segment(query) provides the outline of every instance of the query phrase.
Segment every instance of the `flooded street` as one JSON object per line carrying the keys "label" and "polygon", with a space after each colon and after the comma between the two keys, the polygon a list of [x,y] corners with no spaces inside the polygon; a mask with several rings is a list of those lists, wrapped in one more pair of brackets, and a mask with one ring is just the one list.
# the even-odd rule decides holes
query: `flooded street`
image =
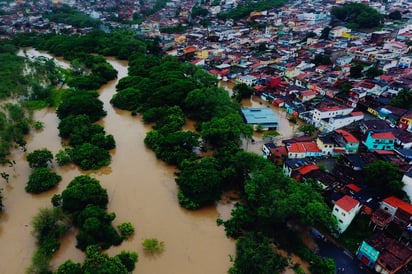
{"label": "flooded street", "polygon": [[[150,127],[143,124],[140,118],[131,116],[130,112],[113,109],[109,102],[115,91],[116,79],[103,86],[99,91],[107,115],[101,122],[108,134],[113,134],[116,141],[116,148],[112,152],[112,163],[99,171],[87,173],[99,180],[108,191],[109,197],[109,206],[108,211],[117,213],[114,226],[129,220],[135,227],[135,235],[117,247],[108,249],[109,254],[114,255],[123,250],[136,251],[140,256],[134,273],[166,274],[213,274],[227,273],[230,266],[229,255],[235,255],[235,242],[225,236],[223,227],[216,227],[216,219],[220,216],[227,216],[232,204],[221,204],[196,211],[188,211],[181,208],[177,200],[177,189],[174,179],[175,169],[157,160],[153,152],[145,147],[143,140]],[[50,199],[54,194],[61,192],[74,177],[84,173],[73,166],[61,168],[56,166],[55,171],[64,178],[57,188],[40,195],[26,194],[24,187],[31,171],[25,159],[25,153],[20,150],[15,150],[12,155],[17,164],[13,167],[4,167],[5,171],[10,173],[10,184],[2,182],[5,210],[0,216],[0,235],[2,244],[0,248],[0,257],[2,261],[2,273],[23,273],[30,263],[35,247],[35,240],[31,233],[30,221],[40,208],[51,206]],[[35,113],[35,119],[43,122],[46,126],[40,131],[34,131],[27,141],[27,153],[37,149],[46,147],[55,154],[62,147],[57,128],[58,120],[53,110],[43,110]],[[83,253],[75,247],[75,231],[71,231],[63,240],[62,245],[51,263],[55,267],[69,259],[78,262],[83,260]],[[165,243],[165,251],[156,256],[145,254],[140,243],[146,238],[157,238]],[[109,58],[107,59],[118,72],[118,80],[127,75],[127,63]],[[36,50],[30,50],[27,55],[40,55]]]}
{"label": "flooded street", "polygon": [[[261,107],[270,107],[274,112],[278,118],[279,126],[277,131],[280,135],[275,138],[273,142],[278,143],[283,139],[287,139],[293,137],[298,131],[299,124],[290,123],[285,109],[280,108],[276,107],[269,103],[256,96],[253,96],[249,99],[243,99],[241,103],[242,107],[250,108]],[[262,153],[262,146],[265,142],[262,137],[265,132],[259,133],[254,131],[253,138],[256,141],[253,143],[245,141],[242,148],[248,151],[253,152],[260,154]],[[231,95],[233,86],[236,85],[232,82],[224,82],[220,81],[219,85],[227,90]]]}

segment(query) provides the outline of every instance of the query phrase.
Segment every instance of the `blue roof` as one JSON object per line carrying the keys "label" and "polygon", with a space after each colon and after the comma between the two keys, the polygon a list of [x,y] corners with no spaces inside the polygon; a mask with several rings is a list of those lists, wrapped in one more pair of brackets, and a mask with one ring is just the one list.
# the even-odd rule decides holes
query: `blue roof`
{"label": "blue roof", "polygon": [[242,113],[245,119],[247,124],[260,125],[268,127],[277,127],[278,125],[278,119],[276,115],[272,109],[267,107],[262,107],[264,108],[242,108]]}

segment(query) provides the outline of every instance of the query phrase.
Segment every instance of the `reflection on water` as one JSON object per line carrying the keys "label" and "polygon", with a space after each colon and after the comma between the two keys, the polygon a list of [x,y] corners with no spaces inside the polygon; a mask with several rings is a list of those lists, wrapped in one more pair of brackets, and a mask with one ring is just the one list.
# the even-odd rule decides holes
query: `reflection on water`
{"label": "reflection on water", "polygon": [[[116,149],[112,151],[112,162],[109,167],[93,172],[86,173],[99,180],[108,192],[110,201],[108,211],[117,213],[114,226],[129,220],[135,227],[136,235],[118,247],[110,248],[107,253],[114,255],[123,250],[137,251],[140,257],[134,273],[169,274],[215,274],[226,273],[231,264],[228,256],[235,254],[235,242],[225,237],[223,227],[216,227],[216,220],[220,214],[229,212],[231,204],[207,208],[197,211],[189,211],[179,207],[177,199],[177,189],[174,179],[175,169],[157,160],[152,151],[146,148],[143,141],[149,126],[143,124],[140,117],[131,117],[130,112],[113,109],[109,102],[115,91],[116,79],[105,85],[99,90],[107,115],[102,122],[107,133],[115,135]],[[44,123],[44,130],[34,132],[28,139],[27,153],[17,149],[12,152],[12,156],[16,163],[15,168],[1,167],[10,175],[10,184],[1,181],[0,185],[4,190],[5,213],[0,216],[0,235],[1,239],[0,256],[2,263],[2,273],[23,273],[25,268],[30,264],[35,247],[35,240],[31,233],[30,221],[40,207],[51,207],[50,198],[57,193],[61,193],[72,179],[84,172],[73,166],[63,167],[55,166],[56,172],[64,178],[58,187],[40,195],[33,195],[25,193],[24,188],[31,171],[25,159],[26,155],[34,150],[46,147],[55,154],[63,147],[57,131],[58,119],[53,110],[42,110],[34,113],[34,119]],[[55,267],[69,259],[80,263],[85,255],[75,247],[75,229],[64,237],[61,247],[51,263]],[[157,238],[165,243],[165,251],[156,258],[145,254],[140,244],[144,238]],[[118,79],[127,75],[127,63],[110,58],[107,60],[119,71]],[[30,49],[26,53],[36,56],[46,54]],[[57,60],[60,65],[61,60]]]}

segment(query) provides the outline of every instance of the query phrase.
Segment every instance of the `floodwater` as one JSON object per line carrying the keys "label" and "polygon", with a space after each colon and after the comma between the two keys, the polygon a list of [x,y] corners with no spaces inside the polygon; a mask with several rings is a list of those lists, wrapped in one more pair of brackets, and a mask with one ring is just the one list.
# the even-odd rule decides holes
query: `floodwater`
{"label": "floodwater", "polygon": [[[280,143],[282,139],[287,139],[291,138],[297,134],[298,130],[299,124],[291,123],[288,119],[288,115],[284,109],[276,107],[264,100],[257,96],[253,96],[248,99],[243,99],[241,103],[242,107],[269,107],[273,110],[276,115],[278,119],[279,125],[277,131],[280,135],[274,138],[272,142],[276,143]],[[242,148],[248,151],[253,152],[260,154],[262,153],[262,145],[269,141],[263,140],[263,134],[265,133],[254,132],[253,136],[254,142],[247,141],[245,140]],[[226,82],[220,81],[219,86],[223,87],[228,91],[231,96],[232,93],[232,88],[236,85],[232,82]]]}
{"label": "floodwater", "polygon": [[[177,189],[174,179],[175,169],[157,160],[153,152],[145,147],[143,140],[150,127],[143,124],[140,117],[132,117],[129,112],[115,109],[108,103],[115,91],[116,79],[105,85],[99,90],[107,115],[100,123],[104,126],[107,133],[114,135],[117,147],[112,152],[112,162],[109,166],[94,172],[86,173],[99,180],[109,193],[109,206],[108,211],[117,213],[114,225],[129,221],[135,226],[135,235],[117,247],[112,247],[107,252],[112,256],[123,250],[136,251],[140,255],[134,273],[166,274],[215,274],[226,273],[231,265],[230,259],[235,253],[235,242],[225,236],[223,228],[215,226],[217,217],[228,218],[232,203],[220,204],[196,211],[183,210],[177,203]],[[53,195],[61,192],[74,177],[84,173],[74,166],[62,167],[55,165],[54,170],[64,178],[57,188],[39,195],[32,195],[25,192],[24,187],[31,171],[25,159],[26,154],[34,150],[46,147],[54,154],[63,147],[57,131],[58,119],[53,110],[43,110],[35,113],[34,118],[44,123],[45,127],[40,131],[34,131],[28,139],[27,152],[17,149],[12,152],[12,156],[16,163],[13,167],[2,167],[10,176],[10,183],[0,182],[3,191],[5,210],[0,216],[0,256],[2,264],[1,273],[22,273],[29,266],[36,247],[34,238],[31,234],[30,220],[37,213],[39,208],[51,206],[50,200]],[[68,259],[78,262],[83,260],[84,254],[75,247],[75,231],[73,230],[62,239],[62,244],[51,263],[54,268]],[[146,238],[157,238],[165,243],[165,249],[161,254],[153,255],[145,254],[140,243]],[[109,57],[108,60],[119,73],[118,79],[127,75],[127,63]],[[30,56],[49,55],[30,49],[25,52]],[[67,63],[57,59],[58,63],[68,67]]]}

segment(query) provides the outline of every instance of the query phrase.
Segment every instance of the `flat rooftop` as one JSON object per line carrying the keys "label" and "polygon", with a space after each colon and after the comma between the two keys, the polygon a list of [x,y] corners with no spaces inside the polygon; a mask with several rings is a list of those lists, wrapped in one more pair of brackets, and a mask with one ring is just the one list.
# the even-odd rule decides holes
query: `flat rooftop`
{"label": "flat rooftop", "polygon": [[265,127],[272,127],[277,128],[279,123],[278,118],[272,109],[267,107],[264,107],[260,108],[242,108],[241,110],[244,118],[247,124],[256,125],[261,125]]}

